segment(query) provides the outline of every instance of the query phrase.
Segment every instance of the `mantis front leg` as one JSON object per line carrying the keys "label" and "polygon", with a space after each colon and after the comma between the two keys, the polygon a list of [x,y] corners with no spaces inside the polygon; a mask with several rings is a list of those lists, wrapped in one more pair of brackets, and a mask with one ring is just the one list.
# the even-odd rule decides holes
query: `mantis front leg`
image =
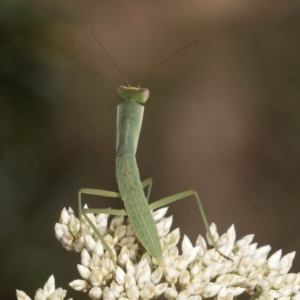
{"label": "mantis front leg", "polygon": [[127,215],[126,211],[124,209],[122,210],[106,208],[102,209],[82,209],[82,200],[81,198],[82,194],[101,196],[113,198],[120,198],[120,194],[116,192],[97,189],[96,189],[83,188],[79,190],[78,195],[78,203],[79,215],[81,223],[82,223],[82,216],[83,214],[85,218],[94,231],[96,235],[102,243],[105,248],[109,253],[112,259],[115,266],[116,268],[116,261],[113,253],[111,249],[107,243],[106,242],[104,238],[100,233],[98,229],[88,216],[88,213],[104,213],[114,215]]}
{"label": "mantis front leg", "polygon": [[[100,233],[98,229],[88,216],[89,213],[99,214],[100,213],[104,213],[106,214],[123,216],[128,215],[124,209],[118,209],[102,208],[98,209],[94,208],[84,209],[82,207],[82,194],[100,196],[114,198],[120,198],[120,194],[117,192],[98,189],[83,188],[78,191],[78,208],[80,221],[82,222],[82,214],[85,218],[94,231],[96,235],[110,254],[116,267],[116,264],[114,256],[112,251],[106,242],[104,238]],[[143,188],[148,187],[147,192],[147,199],[149,203],[149,199],[153,182],[152,178],[149,178],[142,182]]]}

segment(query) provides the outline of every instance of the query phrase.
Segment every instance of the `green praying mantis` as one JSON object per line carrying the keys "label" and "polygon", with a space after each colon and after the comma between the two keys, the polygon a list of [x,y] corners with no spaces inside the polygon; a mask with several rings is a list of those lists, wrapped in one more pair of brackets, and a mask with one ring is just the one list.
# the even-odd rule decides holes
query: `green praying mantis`
{"label": "green praying mantis", "polygon": [[[136,153],[142,124],[144,109],[144,105],[148,99],[150,94],[149,90],[145,88],[135,87],[118,86],[117,90],[117,94],[122,103],[118,105],[117,112],[117,128],[116,151],[116,176],[119,190],[118,192],[96,189],[83,188],[79,190],[78,197],[79,215],[81,220],[83,215],[99,239],[110,254],[115,266],[116,262],[112,251],[97,228],[88,216],[89,213],[106,213],[111,215],[128,216],[135,231],[137,237],[150,255],[155,259],[158,264],[162,264],[163,256],[162,248],[156,225],[152,216],[151,211],[176,201],[190,196],[194,196],[196,200],[206,229],[209,237],[215,248],[223,257],[228,258],[220,252],[219,252],[213,238],[204,209],[198,194],[195,190],[189,189],[161,199],[149,204],[149,200],[153,182],[152,177],[141,182],[138,166],[136,160]],[[125,210],[92,208],[86,209],[82,209],[82,195],[85,194],[115,198],[121,198],[124,202]],[[117,68],[122,75],[121,72],[95,35],[94,36],[100,45]],[[192,44],[191,43],[176,52],[160,63],[158,66],[177,53]],[[147,194],[143,191],[147,187]],[[149,74],[156,68],[155,67]]]}

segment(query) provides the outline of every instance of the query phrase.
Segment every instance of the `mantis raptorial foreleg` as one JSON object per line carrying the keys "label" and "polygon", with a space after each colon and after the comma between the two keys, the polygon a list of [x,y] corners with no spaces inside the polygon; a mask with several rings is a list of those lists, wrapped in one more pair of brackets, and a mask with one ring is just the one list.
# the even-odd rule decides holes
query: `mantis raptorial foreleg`
{"label": "mantis raptorial foreleg", "polygon": [[109,252],[115,266],[116,266],[116,263],[113,252],[107,243],[104,238],[100,233],[98,229],[91,220],[88,216],[89,213],[104,213],[114,215],[127,215],[125,210],[111,209],[110,208],[106,209],[82,209],[82,202],[81,198],[82,194],[101,196],[113,198],[120,198],[120,194],[116,192],[104,190],[96,189],[83,188],[79,190],[78,195],[78,205],[80,221],[82,222],[82,214],[83,214],[85,218],[94,231],[95,233],[106,249]]}
{"label": "mantis raptorial foreleg", "polygon": [[[123,216],[128,215],[124,209],[110,209],[112,208],[95,209],[91,208],[85,209],[82,208],[82,194],[100,196],[114,198],[120,198],[120,194],[116,192],[98,189],[81,188],[78,193],[78,201],[79,217],[82,222],[82,214],[92,228],[99,239],[110,254],[113,260],[115,265],[116,264],[113,253],[103,237],[100,233],[98,229],[88,216],[89,213],[99,214],[100,213],[104,213],[106,214]],[[152,178],[149,178],[142,182],[143,188],[148,187],[147,192],[147,199],[149,203],[150,196],[153,182]]]}
{"label": "mantis raptorial foreleg", "polygon": [[[83,188],[79,190],[78,195],[78,205],[79,217],[81,221],[82,215],[82,202],[81,198],[82,194],[92,195],[99,196],[114,198],[120,198],[120,194],[117,192],[104,190],[98,189]],[[148,186],[147,193],[147,201],[149,202],[153,181],[151,177],[147,179],[142,182],[143,189],[144,188]],[[106,212],[102,211],[101,213],[105,213],[112,214],[114,213],[109,213],[115,210],[111,209],[106,209],[110,211]],[[126,212],[125,214],[121,213],[122,214],[114,214],[116,215],[126,215]]]}
{"label": "mantis raptorial foreleg", "polygon": [[80,220],[82,219],[82,204],[81,195],[83,194],[101,196],[113,198],[120,198],[120,194],[116,192],[104,190],[98,189],[83,188],[79,190],[78,195],[78,208]]}

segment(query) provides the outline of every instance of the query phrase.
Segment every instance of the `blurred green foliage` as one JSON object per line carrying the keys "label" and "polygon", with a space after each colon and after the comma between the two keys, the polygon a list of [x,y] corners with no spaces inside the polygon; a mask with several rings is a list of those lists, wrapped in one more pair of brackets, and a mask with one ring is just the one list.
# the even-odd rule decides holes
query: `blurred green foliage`
{"label": "blurred green foliage", "polygon": [[[0,299],[8,299],[15,287],[16,275],[19,271],[18,266],[22,268],[24,264],[24,259],[28,261],[28,270],[23,275],[30,273],[30,257],[25,258],[21,255],[23,263],[19,264],[20,258],[16,257],[17,253],[25,250],[21,245],[20,240],[24,238],[24,233],[28,224],[38,208],[42,203],[39,194],[45,187],[54,158],[53,153],[54,146],[49,127],[49,119],[51,115],[52,101],[50,91],[55,88],[53,84],[53,78],[59,69],[59,64],[54,64],[55,58],[55,51],[47,41],[48,37],[49,22],[45,16],[24,3],[15,1],[0,1],[0,55],[1,59],[0,74],[0,189],[1,208],[0,212],[1,222],[0,232],[1,246],[0,255],[2,259],[1,270],[5,276],[1,277],[0,292]],[[39,275],[29,274],[34,278]],[[33,252],[33,256],[38,254]]]}

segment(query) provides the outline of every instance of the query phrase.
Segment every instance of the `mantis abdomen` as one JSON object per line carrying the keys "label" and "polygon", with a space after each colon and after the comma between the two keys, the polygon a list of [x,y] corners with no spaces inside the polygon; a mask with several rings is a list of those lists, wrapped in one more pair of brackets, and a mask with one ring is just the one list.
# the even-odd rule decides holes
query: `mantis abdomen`
{"label": "mantis abdomen", "polygon": [[138,238],[152,257],[153,256],[159,264],[162,259],[162,252],[159,235],[147,201],[140,179],[139,171],[137,166],[135,156],[120,156],[116,158],[116,164],[117,180],[121,197],[124,202],[124,206]]}

